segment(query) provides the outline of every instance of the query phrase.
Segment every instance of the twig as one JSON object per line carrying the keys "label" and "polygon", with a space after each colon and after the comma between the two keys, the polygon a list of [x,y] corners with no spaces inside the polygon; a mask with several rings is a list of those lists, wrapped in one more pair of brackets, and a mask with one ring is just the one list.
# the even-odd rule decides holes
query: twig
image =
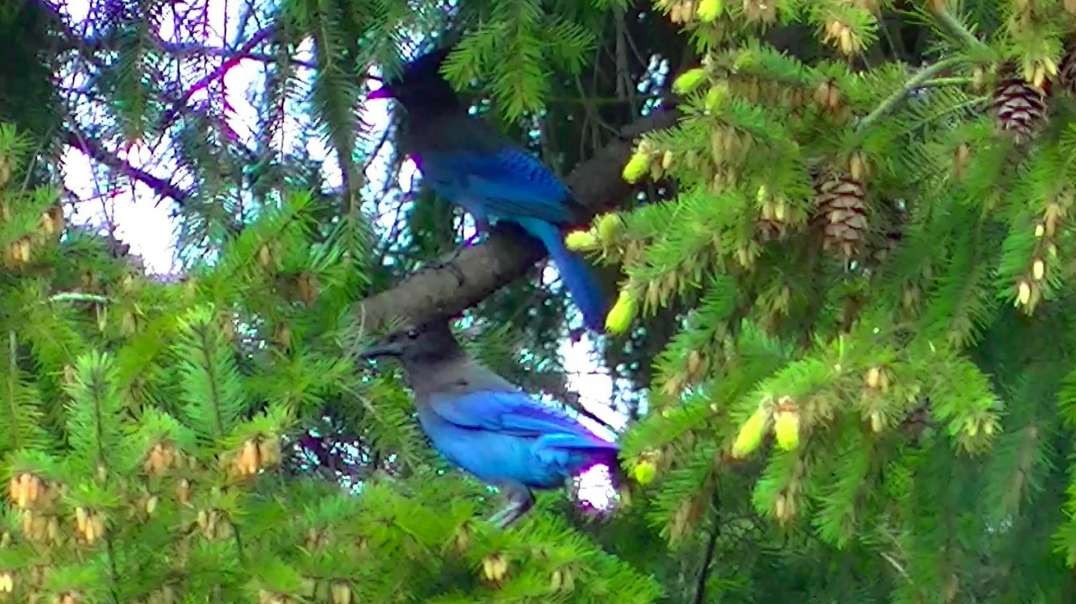
{"label": "twig", "polygon": [[554,95],[547,98],[550,103],[567,103],[586,105],[628,105],[632,100],[622,98],[610,97],[594,97],[586,98],[571,96],[560,96]]}
{"label": "twig", "polygon": [[241,47],[231,56],[216,68],[193,84],[175,103],[172,107],[163,114],[161,119],[159,129],[162,130],[168,126],[180,110],[196,92],[205,88],[214,80],[223,78],[226,73],[241,62],[244,58],[248,58],[253,49],[272,35],[276,30],[275,26],[269,26],[258,31]]}
{"label": "twig", "polygon": [[890,30],[888,20],[884,19],[879,23],[879,29],[881,30],[883,38],[885,39],[892,52],[899,60],[904,61],[906,60],[906,53],[904,50],[903,44],[898,45],[898,41],[899,37],[894,37]]}
{"label": "twig", "polygon": [[615,45],[616,83],[615,88],[617,96],[623,98],[629,102],[633,114],[637,114],[639,110],[634,87],[631,79],[627,53],[627,28],[625,22],[625,14],[623,10],[617,10],[615,16]]}
{"label": "twig", "polygon": [[942,26],[959,39],[966,46],[977,55],[982,54],[983,58],[993,57],[994,52],[991,48],[976,37],[958,20],[946,9],[943,7],[938,10],[932,11],[936,18]]}
{"label": "twig", "polygon": [[714,508],[713,517],[713,524],[704,555],[703,562],[698,575],[694,600],[694,604],[702,604],[705,600],[706,585],[714,555],[716,549],[716,545],[720,532],[720,521],[719,502],[716,487],[715,488],[712,504]]}
{"label": "twig", "polygon": [[[182,57],[188,55],[203,55],[230,59],[238,56],[239,51],[230,48],[206,46],[194,43],[178,43],[161,40],[155,40],[155,45],[162,50],[176,57]],[[248,58],[267,63],[273,63],[278,61],[280,57],[266,53],[249,52],[238,59]],[[317,66],[312,62],[289,56],[288,61],[305,68],[312,69]]]}
{"label": "twig", "polygon": [[[15,387],[19,379],[18,354],[18,340],[15,332],[13,329],[9,331],[9,340],[8,344],[9,348],[8,369],[10,374],[7,381],[7,398],[10,409],[9,410],[11,420],[14,421],[17,416],[16,400],[15,393]],[[10,431],[11,444],[14,446],[14,450],[19,450],[23,444],[20,440],[21,433],[17,428]]]}
{"label": "twig", "polygon": [[895,568],[899,573],[902,576],[911,583],[912,579],[907,572],[899,562],[891,555],[885,552],[879,552],[881,556]]}
{"label": "twig", "polygon": [[857,134],[861,137],[868,127],[892,111],[914,90],[920,87],[935,75],[963,61],[961,57],[954,57],[936,62],[924,68],[913,76],[899,89],[894,92],[869,114],[861,120],[857,127]]}
{"label": "twig", "polygon": [[967,85],[973,82],[973,78],[969,77],[940,77],[922,83],[918,88],[953,86],[962,86]]}
{"label": "twig", "polygon": [[101,304],[106,304],[112,301],[109,298],[101,295],[78,292],[61,292],[50,296],[47,300],[50,302],[91,302]]}
{"label": "twig", "polygon": [[177,204],[183,205],[188,199],[191,194],[172,183],[133,166],[107,151],[98,141],[81,135],[75,131],[67,131],[66,140],[67,144],[83,152],[93,159],[129,177],[144,183],[155,191],[159,196],[172,198]]}

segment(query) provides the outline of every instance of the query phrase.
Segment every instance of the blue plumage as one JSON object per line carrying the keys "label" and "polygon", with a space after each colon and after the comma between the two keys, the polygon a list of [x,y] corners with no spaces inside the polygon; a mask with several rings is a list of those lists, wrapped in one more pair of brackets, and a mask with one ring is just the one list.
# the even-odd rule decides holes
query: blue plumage
{"label": "blue plumage", "polygon": [[444,50],[420,57],[405,69],[402,78],[373,93],[372,98],[394,97],[407,109],[408,122],[401,140],[402,146],[415,160],[427,183],[442,197],[463,207],[482,225],[502,220],[515,223],[544,244],[563,279],[567,290],[582,312],[585,324],[591,329],[601,330],[608,307],[608,301],[591,269],[581,258],[564,247],[562,229],[581,222],[582,210],[564,184],[536,157],[510,142],[483,121],[468,114],[464,106],[438,72]]}
{"label": "blue plumage", "polygon": [[365,357],[392,356],[401,360],[414,393],[419,421],[435,449],[451,462],[485,482],[501,487],[507,492],[511,505],[496,518],[504,526],[526,511],[533,503],[532,488],[555,488],[593,466],[603,464],[613,474],[617,466],[618,445],[599,437],[567,415],[540,402],[467,356],[457,343],[444,323],[435,322],[423,327],[390,334],[381,344],[365,351]]}
{"label": "blue plumage", "polygon": [[572,294],[575,303],[584,317],[588,326],[595,330],[600,328],[608,311],[607,300],[595,275],[582,257],[569,251],[565,245],[561,232],[551,223],[536,219],[517,219],[516,221],[531,235],[541,240],[557,267],[567,290]]}
{"label": "blue plumage", "polygon": [[446,198],[463,206],[473,214],[504,217],[532,217],[555,224],[564,224],[573,222],[571,208],[564,200],[570,199],[570,194],[563,184],[534,157],[521,150],[508,147],[485,152],[423,150],[417,153],[423,174],[437,192]]}
{"label": "blue plumage", "polygon": [[523,392],[486,390],[463,393],[444,393],[432,396],[428,405],[419,407],[419,419],[435,448],[452,462],[486,482],[495,483],[511,481],[535,488],[551,488],[563,485],[565,481],[600,461],[610,462],[615,459],[616,445],[597,437],[572,420],[542,405]]}

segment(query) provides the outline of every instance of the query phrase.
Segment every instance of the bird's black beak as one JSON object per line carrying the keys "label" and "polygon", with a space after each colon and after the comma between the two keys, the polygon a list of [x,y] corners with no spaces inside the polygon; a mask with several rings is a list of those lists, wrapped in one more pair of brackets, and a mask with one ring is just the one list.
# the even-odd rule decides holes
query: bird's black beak
{"label": "bird's black beak", "polygon": [[402,350],[398,344],[386,343],[377,343],[367,348],[359,353],[359,358],[366,359],[371,359],[388,356],[401,356]]}

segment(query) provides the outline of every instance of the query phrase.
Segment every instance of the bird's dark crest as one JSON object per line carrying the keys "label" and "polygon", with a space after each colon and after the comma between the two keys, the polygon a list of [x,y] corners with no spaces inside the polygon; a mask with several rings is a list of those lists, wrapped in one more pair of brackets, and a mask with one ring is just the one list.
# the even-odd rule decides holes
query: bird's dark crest
{"label": "bird's dark crest", "polygon": [[425,117],[458,110],[460,106],[460,101],[451,86],[439,72],[445,58],[450,52],[450,48],[441,48],[424,54],[406,64],[399,76],[385,81],[393,97],[403,104],[408,111]]}
{"label": "bird's dark crest", "polygon": [[450,53],[451,49],[447,48],[440,48],[426,53],[412,60],[404,67],[401,80],[404,84],[411,82],[423,81],[441,78],[440,70],[446,57]]}

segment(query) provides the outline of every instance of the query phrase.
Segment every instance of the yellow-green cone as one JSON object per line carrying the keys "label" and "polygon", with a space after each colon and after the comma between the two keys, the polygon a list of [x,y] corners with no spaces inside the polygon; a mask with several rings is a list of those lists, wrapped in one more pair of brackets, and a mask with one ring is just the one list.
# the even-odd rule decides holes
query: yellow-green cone
{"label": "yellow-green cone", "polygon": [[627,183],[636,183],[642,176],[646,174],[649,168],[650,159],[648,154],[636,151],[622,170],[622,176]]}
{"label": "yellow-green cone", "polygon": [[683,73],[674,80],[672,88],[675,93],[681,95],[687,94],[698,88],[706,80],[706,70],[702,68],[693,68]]}
{"label": "yellow-green cone", "polygon": [[655,463],[649,460],[644,460],[635,465],[632,471],[633,478],[641,485],[646,485],[653,481],[656,476],[657,470]]}
{"label": "yellow-green cone", "polygon": [[775,424],[774,429],[778,446],[784,450],[793,450],[799,445],[800,417],[798,410],[794,409],[789,410],[778,410],[775,414]]}
{"label": "yellow-green cone", "polygon": [[605,324],[606,330],[610,333],[617,334],[622,333],[629,328],[637,312],[637,302],[634,295],[628,290],[624,289],[620,293],[614,306],[607,315]]}
{"label": "yellow-green cone", "polygon": [[716,111],[725,101],[729,96],[730,91],[727,82],[721,82],[713,86],[708,90],[705,98],[704,105],[709,111]]}
{"label": "yellow-green cone", "polygon": [[698,7],[696,15],[701,22],[708,23],[714,21],[724,10],[724,0],[702,0]]}
{"label": "yellow-green cone", "polygon": [[758,448],[765,433],[770,416],[770,412],[764,406],[760,406],[748,420],[741,427],[732,448],[732,457],[744,458]]}
{"label": "yellow-green cone", "polygon": [[614,213],[607,213],[595,220],[594,227],[601,242],[607,244],[612,244],[624,225],[623,221],[620,216]]}
{"label": "yellow-green cone", "polygon": [[583,251],[597,248],[599,243],[597,238],[590,230],[577,230],[569,233],[565,238],[565,244],[568,249],[572,251]]}

